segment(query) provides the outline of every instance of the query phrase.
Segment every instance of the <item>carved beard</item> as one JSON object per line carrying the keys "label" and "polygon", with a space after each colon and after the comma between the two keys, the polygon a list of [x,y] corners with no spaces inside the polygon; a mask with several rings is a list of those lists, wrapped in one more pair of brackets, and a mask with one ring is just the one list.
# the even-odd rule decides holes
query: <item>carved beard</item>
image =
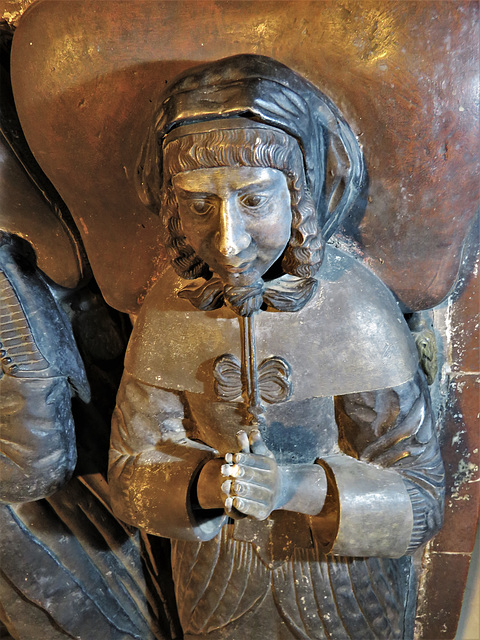
{"label": "carved beard", "polygon": [[231,308],[239,316],[250,316],[257,311],[264,305],[280,311],[296,312],[304,307],[314,295],[318,285],[317,279],[312,277],[306,278],[292,278],[288,280],[280,279],[268,285],[260,278],[252,284],[239,286],[224,283],[216,274],[211,279],[200,285],[192,284],[184,288],[178,293],[179,297],[186,299],[195,307],[204,311],[217,309],[225,305]]}
{"label": "carved beard", "polygon": [[[222,281],[224,304],[233,310],[237,315],[244,316],[250,316],[255,312],[259,310],[263,303],[263,296],[265,284],[258,270],[254,268],[250,268],[242,273],[233,275]],[[221,280],[214,271],[213,275]]]}
{"label": "carved beard", "polygon": [[237,315],[244,316],[250,316],[255,312],[259,310],[263,303],[263,297],[265,286],[263,280],[260,278],[252,284],[241,286],[226,284],[224,286],[223,292],[225,304],[233,310]]}

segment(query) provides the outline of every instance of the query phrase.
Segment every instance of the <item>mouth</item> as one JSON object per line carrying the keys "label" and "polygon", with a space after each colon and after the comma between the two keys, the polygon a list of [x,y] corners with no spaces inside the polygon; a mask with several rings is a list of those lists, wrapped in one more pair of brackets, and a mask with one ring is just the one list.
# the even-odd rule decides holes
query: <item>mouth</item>
{"label": "mouth", "polygon": [[249,269],[250,265],[249,263],[243,263],[238,266],[228,265],[223,265],[223,269],[227,272],[233,274],[238,274],[243,273]]}

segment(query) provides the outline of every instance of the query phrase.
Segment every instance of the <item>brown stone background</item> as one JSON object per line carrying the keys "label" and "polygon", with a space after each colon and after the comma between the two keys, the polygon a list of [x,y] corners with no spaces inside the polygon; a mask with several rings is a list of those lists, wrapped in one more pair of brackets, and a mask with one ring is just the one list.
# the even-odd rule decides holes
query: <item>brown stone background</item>
{"label": "brown stone background", "polygon": [[366,263],[392,288],[407,307],[424,308],[440,303],[454,283],[461,256],[461,248],[479,203],[477,142],[478,4],[473,2],[293,1],[251,1],[180,0],[176,2],[55,0],[35,3],[21,17],[13,43],[12,76],[15,97],[24,132],[36,158],[69,207],[81,233],[93,271],[107,301],[120,310],[135,312],[146,290],[163,267],[159,220],[139,203],[132,180],[142,138],[162,87],[184,69],[210,60],[245,52],[270,55],[306,76],[337,103],[362,144],[370,179],[369,196],[364,216],[346,225]]}
{"label": "brown stone background", "polygon": [[[480,351],[479,338],[480,316],[480,258],[478,254],[472,256],[454,292],[444,305],[434,311],[434,321],[443,341],[445,360],[441,373],[443,390],[446,396],[440,419],[442,451],[447,475],[447,489],[444,527],[429,545],[423,559],[424,572],[419,595],[417,618],[417,638],[424,640],[454,639],[460,613],[464,589],[475,539],[480,502],[479,486],[480,478],[479,432],[480,400],[479,388],[480,376]],[[477,636],[462,636],[457,640],[477,640]],[[471,615],[478,617],[478,611],[472,611]]]}
{"label": "brown stone background", "polygon": [[[367,263],[411,306],[430,306],[441,301],[453,286],[461,256],[461,248],[478,205],[478,114],[475,79],[478,75],[478,2],[171,2],[57,3],[55,20],[33,6],[19,30],[17,61],[13,68],[17,91],[24,101],[19,107],[28,139],[40,163],[66,200],[80,228],[96,274],[110,304],[132,310],[160,266],[157,221],[138,208],[129,183],[140,133],[151,113],[131,95],[152,101],[161,86],[184,68],[214,58],[246,51],[274,56],[304,74],[337,102],[362,142],[370,176],[369,204],[355,240]],[[479,508],[479,344],[479,263],[470,259],[453,295],[433,312],[445,354],[440,383],[444,406],[439,420],[448,484],[445,526],[426,551],[417,619],[417,640],[454,639],[473,544]],[[16,22],[29,0],[5,0],[5,9]],[[159,65],[159,49],[166,52]]]}

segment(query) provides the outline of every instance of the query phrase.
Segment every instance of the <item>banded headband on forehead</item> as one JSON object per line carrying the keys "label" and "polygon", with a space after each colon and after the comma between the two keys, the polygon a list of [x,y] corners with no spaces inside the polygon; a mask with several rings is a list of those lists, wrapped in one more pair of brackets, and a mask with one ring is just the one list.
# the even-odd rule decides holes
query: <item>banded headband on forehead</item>
{"label": "banded headband on forehead", "polygon": [[282,130],[274,127],[245,118],[239,117],[234,118],[220,119],[181,125],[174,128],[165,136],[163,143],[164,148],[173,141],[191,135],[204,134],[220,130],[255,129],[271,130],[285,136],[292,137]]}

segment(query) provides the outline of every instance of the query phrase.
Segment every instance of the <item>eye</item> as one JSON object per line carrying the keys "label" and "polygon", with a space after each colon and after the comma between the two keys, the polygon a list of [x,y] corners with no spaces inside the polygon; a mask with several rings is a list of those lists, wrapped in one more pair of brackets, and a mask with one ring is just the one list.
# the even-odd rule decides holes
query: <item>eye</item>
{"label": "eye", "polygon": [[255,209],[260,207],[264,205],[267,201],[267,197],[263,195],[253,194],[246,194],[240,198],[240,201],[243,206],[251,209]]}
{"label": "eye", "polygon": [[203,216],[208,214],[212,211],[214,207],[212,203],[207,200],[201,199],[194,199],[196,200],[191,200],[188,204],[190,210],[194,213],[199,216]]}

